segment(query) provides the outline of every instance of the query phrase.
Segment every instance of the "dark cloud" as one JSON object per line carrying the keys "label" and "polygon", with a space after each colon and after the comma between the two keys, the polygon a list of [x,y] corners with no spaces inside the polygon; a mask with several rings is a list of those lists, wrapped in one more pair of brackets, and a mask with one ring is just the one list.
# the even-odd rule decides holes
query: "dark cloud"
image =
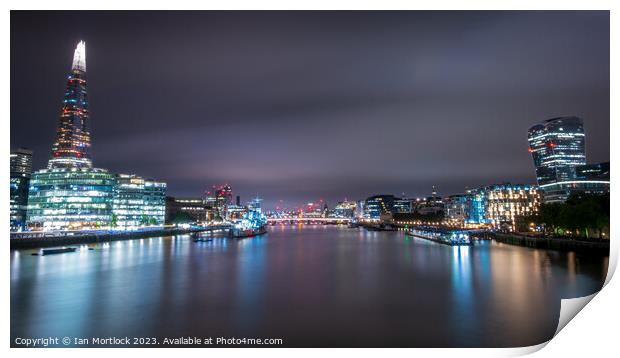
{"label": "dark cloud", "polygon": [[503,181],[534,183],[534,170],[525,145],[528,126],[551,117],[568,114],[581,116],[586,123],[588,161],[609,161],[609,12],[131,12],[11,12],[11,145],[35,149],[35,167],[43,167],[48,159],[72,52],[79,38],[86,40],[95,165],[119,172],[131,172],[168,181],[170,194],[197,196],[214,183],[228,182],[245,198],[260,193],[269,205],[281,199],[293,205],[322,197],[332,203],[345,197],[355,199],[381,192],[417,196],[426,194],[433,183],[445,194],[460,192],[463,188]]}

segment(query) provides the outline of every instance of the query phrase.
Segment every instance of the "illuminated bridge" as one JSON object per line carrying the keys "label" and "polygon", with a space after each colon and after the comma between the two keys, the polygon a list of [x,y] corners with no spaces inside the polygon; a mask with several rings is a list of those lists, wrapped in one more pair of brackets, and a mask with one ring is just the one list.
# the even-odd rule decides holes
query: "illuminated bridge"
{"label": "illuminated bridge", "polygon": [[340,223],[348,223],[352,220],[348,218],[327,218],[305,217],[288,217],[286,218],[268,218],[267,220],[269,224],[284,223],[316,223],[321,224],[325,223],[326,224],[331,223],[335,224]]}

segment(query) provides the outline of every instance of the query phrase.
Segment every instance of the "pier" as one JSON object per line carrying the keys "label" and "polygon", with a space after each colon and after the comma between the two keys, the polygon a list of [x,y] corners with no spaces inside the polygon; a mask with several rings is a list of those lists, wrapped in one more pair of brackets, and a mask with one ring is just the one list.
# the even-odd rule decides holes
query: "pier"
{"label": "pier", "polygon": [[180,235],[203,232],[214,232],[222,231],[227,234],[231,227],[230,225],[215,225],[211,226],[195,226],[187,228],[179,227],[161,227],[144,229],[132,231],[96,230],[82,231],[54,232],[37,232],[11,233],[10,246],[11,249],[17,249],[47,247],[80,244],[107,242],[140,238]]}
{"label": "pier", "polygon": [[406,234],[415,237],[450,246],[469,246],[473,245],[473,241],[470,237],[470,235],[467,231],[459,230],[446,230],[434,228],[414,228],[405,232]]}
{"label": "pier", "polygon": [[545,237],[535,237],[523,235],[515,233],[504,233],[492,232],[488,234],[497,242],[513,245],[523,246],[533,248],[556,250],[565,250],[569,251],[588,250],[602,251],[608,253],[610,249],[610,240],[594,239],[587,240],[579,239]]}

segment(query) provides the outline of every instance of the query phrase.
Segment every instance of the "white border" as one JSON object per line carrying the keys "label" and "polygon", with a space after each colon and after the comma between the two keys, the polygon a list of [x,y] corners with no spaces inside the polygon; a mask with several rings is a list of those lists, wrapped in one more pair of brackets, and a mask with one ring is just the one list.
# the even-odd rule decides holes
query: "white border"
{"label": "white border", "polygon": [[[391,0],[373,1],[361,0],[357,1],[321,0],[292,2],[280,0],[209,2],[178,0],[171,2],[156,1],[142,2],[126,0],[90,1],[39,1],[9,1],[2,15],[3,40],[5,51],[1,59],[4,70],[3,108],[10,108],[10,58],[8,54],[10,39],[10,9],[94,9],[159,9],[330,9],[334,10],[345,9],[408,9],[412,10],[439,9],[447,10],[452,9],[470,10],[481,9],[508,10],[578,10],[611,10],[611,118],[616,118],[618,113],[614,104],[618,103],[617,86],[619,73],[613,65],[618,63],[618,17],[616,13],[620,6],[618,1],[604,1],[600,0],[580,1],[569,0],[559,1],[538,0],[502,1],[471,0],[467,1],[405,1]],[[600,294],[592,299],[593,303],[589,305],[556,337],[549,342],[548,347],[538,352],[538,356],[608,356],[617,350],[617,319],[619,315],[620,289],[617,283],[611,281]],[[194,349],[155,349],[148,352],[122,348],[112,351],[114,355],[126,355],[147,354],[157,356],[167,356],[171,354],[232,356],[249,355],[261,357],[286,356],[294,355],[304,357],[327,354],[332,355],[352,354],[361,357],[388,354],[398,356],[409,356],[414,353],[426,356],[510,356],[531,353],[548,344],[538,346],[514,349],[393,349],[296,349],[224,349],[218,348],[206,350]],[[6,290],[1,302],[6,318],[2,327],[2,334],[5,338],[5,350],[9,348],[10,308],[9,285],[8,236],[5,241],[5,252],[2,279]],[[9,352],[16,356],[40,354],[63,357],[83,355],[85,351],[77,349],[57,349],[39,350],[13,349]],[[5,152],[5,168],[8,168],[9,136],[9,119],[2,120],[3,129],[0,134]],[[618,250],[617,240],[612,238],[612,250],[610,258],[610,268],[607,279],[608,284],[617,266]],[[87,354],[101,357],[109,355],[110,351],[99,349],[89,349]],[[618,202],[612,201],[612,223],[618,216]],[[611,140],[611,157],[618,153],[620,145]],[[620,233],[613,224],[610,237],[617,238]],[[611,132],[618,134],[616,121],[610,121]],[[8,171],[2,171],[2,182],[8,183]],[[3,221],[2,232],[9,233],[8,221]],[[8,198],[8,186],[1,186],[3,197]],[[8,217],[8,205],[3,205],[3,216]]]}

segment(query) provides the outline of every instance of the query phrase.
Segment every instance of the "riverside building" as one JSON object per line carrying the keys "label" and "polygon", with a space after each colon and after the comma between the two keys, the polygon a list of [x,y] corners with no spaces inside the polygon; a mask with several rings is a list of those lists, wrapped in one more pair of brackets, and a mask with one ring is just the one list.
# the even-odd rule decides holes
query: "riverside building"
{"label": "riverside building", "polygon": [[445,199],[444,208],[444,212],[446,220],[451,224],[456,225],[463,225],[467,217],[467,212],[469,195],[457,194],[456,195],[452,195]]}
{"label": "riverside building", "polygon": [[587,165],[585,150],[585,133],[582,119],[572,116],[552,118],[530,128],[528,132],[529,151],[532,155],[538,184],[544,192],[544,203],[562,203],[573,193],[582,192],[599,194],[609,192],[609,164],[602,163]]}
{"label": "riverside building", "polygon": [[165,221],[167,224],[188,223],[203,223],[207,221],[207,207],[204,199],[199,197],[172,197],[168,196],[166,199],[166,214]]}
{"label": "riverside building", "polygon": [[356,202],[352,201],[346,201],[345,199],[345,201],[337,203],[337,204],[334,209],[334,217],[339,218],[348,218],[350,219],[355,217],[356,208],[357,208]]}
{"label": "riverside building", "polygon": [[[75,49],[71,70],[68,76],[66,88],[55,140],[52,146],[52,155],[47,168],[34,173],[30,180],[26,221],[28,228],[35,230],[55,230],[104,229],[118,228],[120,215],[122,228],[163,224],[165,208],[165,183],[143,180],[143,184],[136,184],[142,179],[136,176],[118,175],[111,173],[105,169],[93,168],[90,151],[91,141],[89,126],[89,108],[86,83],[86,59],[85,44],[82,40]],[[142,197],[143,205],[139,206],[137,197]]]}
{"label": "riverside building", "polygon": [[146,226],[160,226],[164,224],[165,210],[165,192],[166,184],[143,178],[136,175],[118,174],[112,210],[113,215],[112,220],[112,227],[126,230]]}
{"label": "riverside building", "polygon": [[112,206],[116,184],[116,176],[104,169],[90,168],[57,168],[37,171],[32,177],[30,184],[27,218],[28,227],[32,230],[71,230],[109,228],[112,221]]}
{"label": "riverside building", "polygon": [[513,231],[517,229],[519,219],[536,214],[539,210],[542,199],[542,191],[535,186],[531,185],[522,185],[502,184],[500,185],[493,185],[476,189],[469,190],[466,208],[467,223],[472,224],[477,224],[488,225],[495,228],[504,228]]}
{"label": "riverside building", "polygon": [[26,221],[26,217],[28,197],[28,191],[30,179],[32,172],[32,151],[24,148],[20,148],[11,152],[10,157],[10,231],[19,231],[24,229]]}
{"label": "riverside building", "polygon": [[571,180],[576,179],[576,168],[577,166],[586,164],[585,146],[585,134],[582,120],[577,117],[559,117],[547,120],[541,124],[537,124],[529,129],[528,134],[529,150],[532,156],[536,170],[537,181],[539,185]]}
{"label": "riverside building", "polygon": [[394,195],[376,195],[366,199],[363,206],[364,210],[364,218],[366,219],[377,220],[384,216],[393,214],[395,198]]}

